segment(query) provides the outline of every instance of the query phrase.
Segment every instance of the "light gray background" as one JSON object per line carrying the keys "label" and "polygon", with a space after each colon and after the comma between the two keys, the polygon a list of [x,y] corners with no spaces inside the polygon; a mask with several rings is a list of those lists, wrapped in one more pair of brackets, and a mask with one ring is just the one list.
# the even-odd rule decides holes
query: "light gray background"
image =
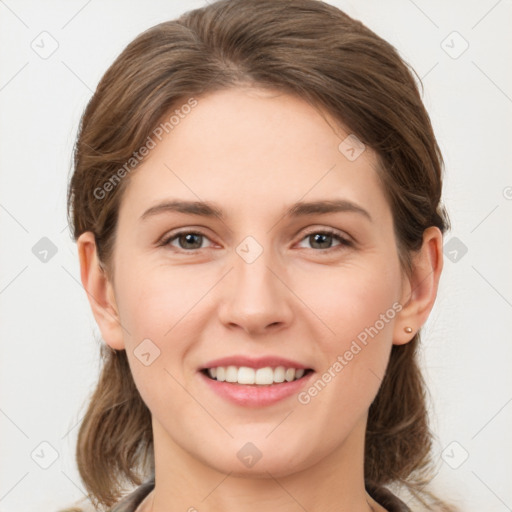
{"label": "light gray background", "polygon": [[[87,395],[92,391],[98,374],[98,345],[93,336],[99,334],[80,281],[76,245],[70,241],[65,212],[66,190],[74,139],[82,111],[105,70],[130,40],[148,27],[203,5],[203,1],[132,1],[94,0],[30,1],[0,0],[0,218],[1,232],[0,271],[1,358],[0,417],[0,512],[52,511],[84,496],[74,459],[76,435]],[[423,362],[434,405],[432,420],[438,437],[436,451],[439,471],[434,482],[436,489],[455,499],[464,511],[512,511],[511,470],[512,379],[510,370],[512,317],[511,252],[512,175],[511,170],[512,74],[510,65],[512,2],[508,0],[454,1],[399,0],[381,1],[331,1],[393,44],[423,79],[425,102],[446,161],[445,200],[454,228],[446,237],[446,260],[438,300],[424,331]],[[44,263],[31,250],[45,236],[56,245],[57,252]],[[52,44],[59,46],[51,56],[39,54],[52,49]]]}

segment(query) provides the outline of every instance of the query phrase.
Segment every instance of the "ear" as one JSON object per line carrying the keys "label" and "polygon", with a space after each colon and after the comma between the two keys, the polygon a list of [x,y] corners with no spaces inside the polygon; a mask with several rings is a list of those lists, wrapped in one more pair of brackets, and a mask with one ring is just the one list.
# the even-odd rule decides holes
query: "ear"
{"label": "ear", "polygon": [[[413,266],[411,277],[405,276],[401,301],[402,309],[396,318],[394,329],[393,344],[400,345],[409,342],[426,321],[430,313],[436,299],[439,281],[443,266],[442,233],[437,227],[431,226],[424,231],[422,247],[414,254],[412,262]],[[413,331],[409,334],[403,329],[410,327]]]}
{"label": "ear", "polygon": [[118,350],[124,349],[124,343],[122,329],[120,322],[114,295],[114,289],[107,276],[105,271],[102,267],[98,258],[94,234],[90,231],[84,233],[77,239],[77,244],[80,262],[81,278],[82,283],[87,295],[93,314],[101,332],[104,341],[112,348]]}

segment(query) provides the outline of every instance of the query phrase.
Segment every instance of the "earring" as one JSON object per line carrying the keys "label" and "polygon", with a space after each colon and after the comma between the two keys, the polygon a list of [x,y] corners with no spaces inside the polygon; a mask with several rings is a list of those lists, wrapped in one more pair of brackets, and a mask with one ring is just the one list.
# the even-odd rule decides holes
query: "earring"
{"label": "earring", "polygon": [[412,333],[413,331],[414,330],[410,327],[408,326],[404,328],[404,331],[407,333]]}

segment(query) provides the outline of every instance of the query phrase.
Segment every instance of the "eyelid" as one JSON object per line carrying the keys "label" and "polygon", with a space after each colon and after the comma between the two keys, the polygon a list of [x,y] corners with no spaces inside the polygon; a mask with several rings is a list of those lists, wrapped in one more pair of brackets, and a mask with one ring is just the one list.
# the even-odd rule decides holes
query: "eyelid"
{"label": "eyelid", "polygon": [[320,233],[325,233],[339,236],[340,237],[352,242],[354,241],[352,237],[343,231],[339,230],[335,228],[318,226],[314,226],[306,231],[303,235],[303,237],[313,234]]}
{"label": "eyelid", "polygon": [[335,250],[340,247],[354,247],[355,243],[354,239],[347,234],[341,231],[334,228],[326,227],[314,227],[304,233],[299,241],[300,243],[306,238],[314,234],[326,234],[338,239],[340,245],[329,248],[316,250],[315,252],[324,252],[331,251]]}
{"label": "eyelid", "polygon": [[[209,240],[213,243],[215,243],[202,229],[204,228],[195,228],[191,227],[189,228],[178,228],[163,235],[157,243],[157,246],[165,246],[170,245],[170,242],[176,239],[180,236],[187,234],[192,234],[199,235]],[[188,253],[197,252],[203,249],[183,250],[185,249],[173,248],[178,252],[183,252]]]}

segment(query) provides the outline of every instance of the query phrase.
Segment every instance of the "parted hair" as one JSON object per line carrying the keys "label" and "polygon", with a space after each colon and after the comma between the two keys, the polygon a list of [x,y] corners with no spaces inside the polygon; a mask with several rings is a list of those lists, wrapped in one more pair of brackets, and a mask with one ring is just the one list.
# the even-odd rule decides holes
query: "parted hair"
{"label": "parted hair", "polygon": [[[105,193],[105,185],[146,141],[165,116],[192,97],[242,85],[265,87],[296,95],[330,115],[376,153],[379,164],[378,173],[393,214],[394,230],[403,271],[410,273],[413,253],[421,247],[424,230],[435,225],[444,233],[450,226],[447,212],[441,202],[443,159],[419,91],[421,81],[393,46],[336,7],[318,0],[219,0],[148,29],[131,41],[102,77],[83,113],[74,149],[73,170],[69,185],[67,202],[69,223],[74,241],[85,231],[94,232],[99,259],[108,278],[113,275],[112,260],[120,203],[130,180],[129,172]],[[98,383],[88,399],[78,435],[76,454],[79,475],[96,510],[106,510],[116,504],[129,486],[139,485],[155,472],[151,416],[135,385],[125,351],[114,351],[100,341],[100,374]],[[370,407],[366,433],[364,471],[367,484],[374,486],[397,486],[427,510],[454,510],[428,490],[434,473],[433,444],[435,439],[429,424],[427,389],[418,362],[419,331],[407,345],[393,345],[387,369],[376,397]]]}

